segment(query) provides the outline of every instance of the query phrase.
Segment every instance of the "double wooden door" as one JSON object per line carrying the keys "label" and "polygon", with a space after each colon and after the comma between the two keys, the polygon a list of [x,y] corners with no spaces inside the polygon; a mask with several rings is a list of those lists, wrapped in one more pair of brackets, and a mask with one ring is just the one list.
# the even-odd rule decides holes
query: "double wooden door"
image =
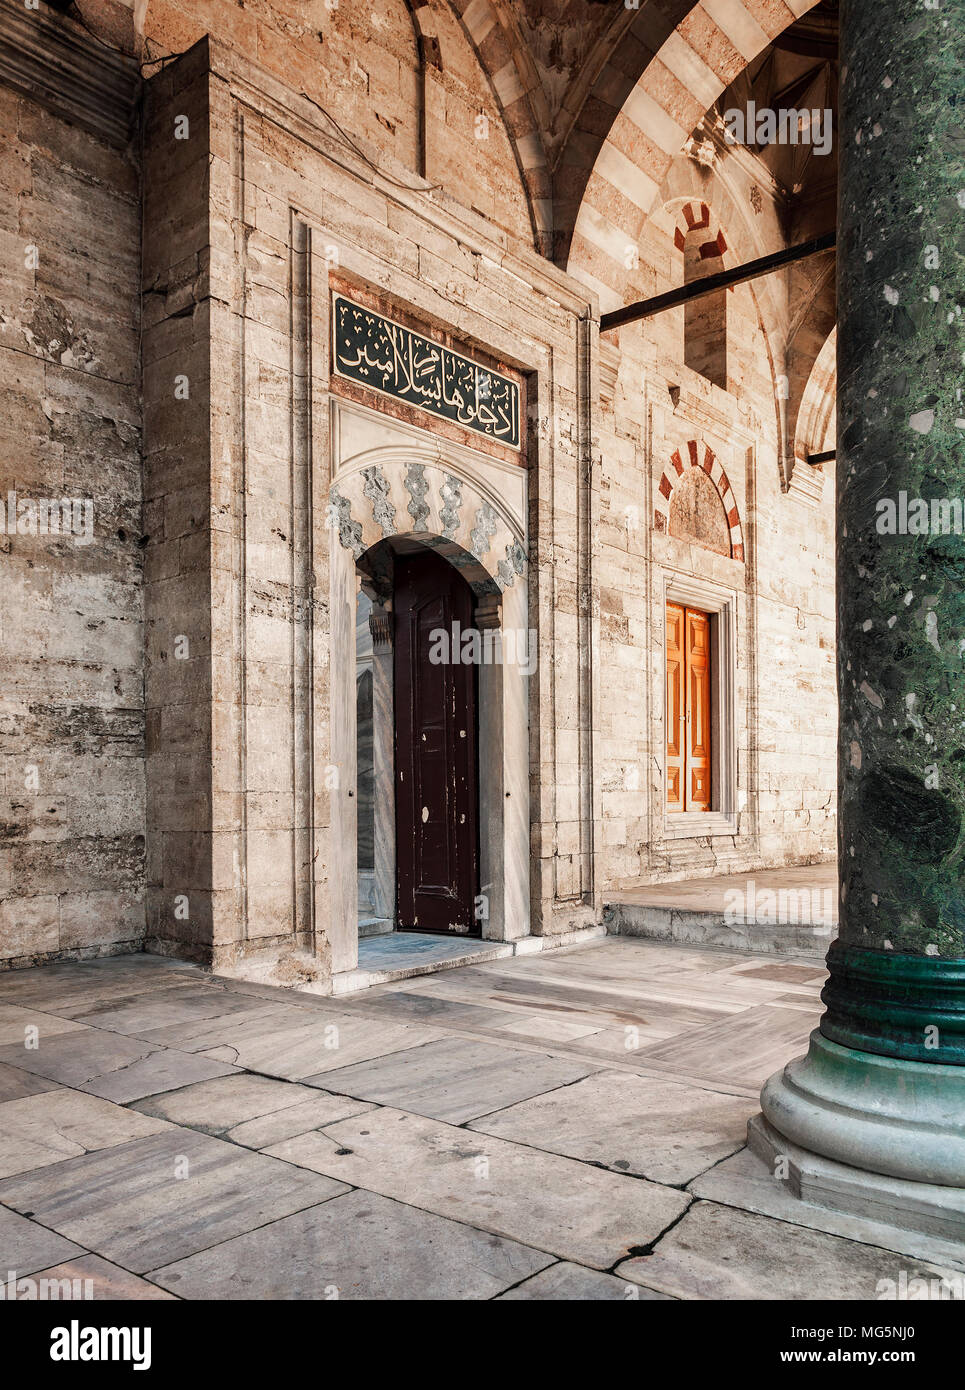
{"label": "double wooden door", "polygon": [[712,802],[712,685],[711,620],[707,613],[668,602],[666,613],[666,756],[667,808],[669,812],[710,811]]}
{"label": "double wooden door", "polygon": [[[459,660],[462,644],[452,636],[473,628],[473,593],[455,568],[431,551],[396,559],[394,677],[396,751],[397,926],[401,929],[479,935],[474,906],[478,886],[476,665]],[[441,630],[449,635],[445,660],[431,661],[429,652],[441,650],[436,634]]]}

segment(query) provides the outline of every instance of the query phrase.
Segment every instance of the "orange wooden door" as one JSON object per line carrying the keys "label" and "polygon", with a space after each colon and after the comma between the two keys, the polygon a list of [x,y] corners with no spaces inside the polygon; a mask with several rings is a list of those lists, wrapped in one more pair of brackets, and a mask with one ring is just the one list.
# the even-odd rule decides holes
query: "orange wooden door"
{"label": "orange wooden door", "polygon": [[667,682],[666,705],[666,749],[667,811],[680,813],[684,808],[685,760],[684,726],[685,676],[685,609],[668,602],[666,625],[666,660]]}
{"label": "orange wooden door", "polygon": [[666,616],[666,667],[667,671],[666,730],[667,812],[706,811],[711,809],[712,722],[710,618],[706,613],[668,602]]}

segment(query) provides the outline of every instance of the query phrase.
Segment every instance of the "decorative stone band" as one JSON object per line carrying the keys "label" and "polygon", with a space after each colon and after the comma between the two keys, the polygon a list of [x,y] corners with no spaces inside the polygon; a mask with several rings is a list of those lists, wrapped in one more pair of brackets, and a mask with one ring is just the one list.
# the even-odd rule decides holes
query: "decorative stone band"
{"label": "decorative stone band", "polygon": [[727,243],[722,230],[718,226],[715,233],[712,226],[712,213],[707,203],[684,203],[677,220],[674,231],[674,243],[679,252],[684,250],[687,238],[693,232],[701,231],[707,233],[699,245],[700,258],[706,260],[721,257],[727,249]]}
{"label": "decorative stone band", "polygon": [[655,502],[654,527],[658,532],[669,533],[670,503],[674,487],[687,467],[701,467],[714,484],[723,505],[729,529],[732,558],[742,562],[745,558],[742,525],[736,500],[725,471],[710,446],[704,446],[702,454],[698,441],[692,440],[686,445],[687,455],[685,462],[680,450],[674,450],[669,464],[665,466],[658,488]]}
{"label": "decorative stone band", "polygon": [[458,568],[463,569],[475,593],[499,593],[512,586],[517,576],[525,572],[527,557],[521,530],[495,497],[487,494],[465,475],[455,475],[447,464],[386,457],[352,472],[340,475],[329,494],[329,521],[342,546],[352,551],[356,559],[381,540],[394,535],[407,534],[438,550]]}
{"label": "decorative stone band", "polygon": [[965,1066],[965,960],[913,955],[845,945],[835,940],[828,953],[829,979],[821,995],[828,1008],[820,1023],[820,1032],[831,1041],[855,1050],[908,1060]]}

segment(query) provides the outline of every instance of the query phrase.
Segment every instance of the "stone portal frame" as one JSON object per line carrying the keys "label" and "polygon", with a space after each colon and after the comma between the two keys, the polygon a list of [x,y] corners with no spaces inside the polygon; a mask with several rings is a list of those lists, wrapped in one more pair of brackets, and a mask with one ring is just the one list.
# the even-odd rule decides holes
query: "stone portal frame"
{"label": "stone portal frame", "polygon": [[712,449],[691,439],[687,444],[685,456],[679,448],[672,453],[669,464],[665,465],[655,497],[654,527],[657,532],[669,534],[670,501],[675,485],[687,467],[700,467],[710,477],[722,502],[730,532],[731,558],[743,562],[745,558],[744,537],[738,506],[726,472]]}
{"label": "stone portal frame", "polygon": [[663,681],[664,698],[660,711],[661,765],[663,773],[659,823],[666,839],[721,835],[735,836],[738,830],[737,595],[704,579],[666,571],[663,576],[663,602],[661,612],[665,615],[668,602],[696,608],[711,615],[712,691],[712,773],[713,809],[709,811],[668,813],[666,794],[666,693],[667,689],[665,616],[662,623]]}
{"label": "stone portal frame", "polygon": [[[480,890],[488,900],[488,918],[482,920],[483,938],[509,941],[530,932],[530,848],[528,678],[517,661],[502,662],[504,634],[528,632],[529,614],[525,518],[527,472],[500,466],[427,432],[404,426],[373,411],[337,404],[333,424],[334,479],[329,492],[329,523],[335,535],[330,550],[330,646],[331,758],[338,775],[331,795],[330,938],[335,993],[339,990],[338,975],[358,967],[357,805],[356,801],[355,636],[358,561],[379,542],[396,537],[434,549],[462,572],[476,597],[479,625],[495,628],[499,661],[479,666],[478,714]],[[387,895],[391,886],[386,881],[376,890]]]}

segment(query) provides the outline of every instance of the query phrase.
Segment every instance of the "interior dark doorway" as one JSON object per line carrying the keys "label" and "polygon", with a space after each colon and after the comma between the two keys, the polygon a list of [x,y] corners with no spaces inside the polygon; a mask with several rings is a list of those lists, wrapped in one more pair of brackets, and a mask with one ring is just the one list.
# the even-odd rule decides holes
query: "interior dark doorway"
{"label": "interior dark doorway", "polygon": [[394,665],[397,929],[481,936],[474,906],[479,890],[477,686],[477,663],[461,659],[466,652],[460,637],[474,627],[472,591],[457,569],[430,549],[395,557],[394,611],[395,617]]}

